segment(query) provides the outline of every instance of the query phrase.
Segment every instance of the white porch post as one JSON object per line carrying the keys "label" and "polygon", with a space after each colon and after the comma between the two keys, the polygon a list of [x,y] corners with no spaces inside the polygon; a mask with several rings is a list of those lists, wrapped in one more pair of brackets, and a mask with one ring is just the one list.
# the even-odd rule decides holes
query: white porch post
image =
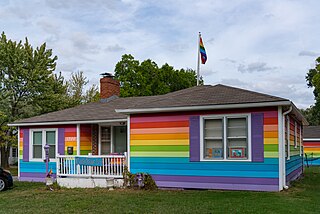
{"label": "white porch post", "polygon": [[77,155],[80,155],[80,124],[77,124]]}
{"label": "white porch post", "polygon": [[18,152],[17,150],[18,156],[18,180],[20,180],[20,127],[18,127],[18,135],[17,140],[18,138],[18,145],[17,143],[18,147]]}
{"label": "white porch post", "polygon": [[98,155],[101,155],[101,126],[99,123],[98,128]]}
{"label": "white porch post", "polygon": [[126,154],[127,159],[127,163],[128,171],[130,171],[130,114],[127,119],[127,156]]}
{"label": "white porch post", "polygon": [[279,191],[283,190],[283,186],[284,180],[283,182],[284,170],[284,164],[283,164],[285,156],[284,158],[283,144],[284,144],[283,138],[284,140],[283,132],[284,128],[282,112],[282,108],[280,105],[278,108],[278,147],[279,153],[278,151],[279,159]]}

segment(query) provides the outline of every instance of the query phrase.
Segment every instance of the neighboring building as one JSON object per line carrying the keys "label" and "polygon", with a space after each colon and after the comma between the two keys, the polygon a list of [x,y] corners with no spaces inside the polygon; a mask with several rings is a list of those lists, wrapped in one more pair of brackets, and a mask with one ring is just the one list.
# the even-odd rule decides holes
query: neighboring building
{"label": "neighboring building", "polygon": [[307,124],[306,120],[290,100],[224,85],[206,86],[198,86],[158,96],[119,98],[119,82],[108,76],[100,79],[101,102],[91,103],[14,122],[10,125],[19,127],[19,179],[26,181],[43,181],[45,176],[44,149],[45,143],[49,144],[51,161],[49,165],[60,184],[66,186],[103,186],[106,177],[121,178],[124,165],[133,173],[142,172],[151,174],[159,187],[214,189],[269,191],[279,191],[287,187],[291,181],[300,176],[303,171],[302,136],[302,124]]}
{"label": "neighboring building", "polygon": [[[9,165],[15,165],[18,161],[18,152],[17,148],[13,147],[10,147],[9,157],[8,161]],[[1,153],[0,155],[0,166],[1,164]]]}
{"label": "neighboring building", "polygon": [[312,165],[320,165],[320,126],[305,126],[303,130],[303,139],[305,158],[305,164]]}

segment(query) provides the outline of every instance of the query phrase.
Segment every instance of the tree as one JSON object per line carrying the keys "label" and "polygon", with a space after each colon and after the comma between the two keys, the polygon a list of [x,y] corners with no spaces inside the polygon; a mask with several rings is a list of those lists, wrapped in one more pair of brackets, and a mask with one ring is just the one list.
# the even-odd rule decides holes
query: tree
{"label": "tree", "polygon": [[302,111],[302,112],[307,119],[310,125],[320,125],[320,93],[319,95],[320,89],[320,57],[316,58],[316,63],[314,68],[310,69],[309,70],[306,76],[306,79],[308,87],[314,87],[313,93],[315,98],[315,104],[311,106],[307,109]]}
{"label": "tree", "polygon": [[75,106],[86,103],[98,101],[100,98],[99,91],[97,86],[93,84],[89,89],[85,90],[86,86],[89,82],[85,76],[84,75],[82,71],[80,71],[76,73],[72,73],[71,77],[69,81],[67,81],[68,95],[70,99],[69,100],[69,105],[70,107]]}
{"label": "tree", "polygon": [[[119,80],[121,85],[120,92],[121,97],[138,96],[142,96],[159,95],[191,87],[196,85],[196,72],[191,69],[184,69],[176,70],[171,66],[166,63],[159,68],[157,64],[153,61],[149,59],[146,60],[141,63],[137,60],[135,60],[133,56],[129,54],[122,55],[122,60],[118,62],[115,67],[115,78]],[[200,84],[203,84],[202,77],[200,80]]]}
{"label": "tree", "polygon": [[34,49],[26,38],[24,43],[8,40],[4,32],[0,36],[0,111],[1,115],[0,120],[0,136],[1,162],[4,167],[8,166],[7,158],[9,153],[9,148],[17,143],[16,136],[17,131],[13,128],[6,125],[15,120],[36,115],[47,112],[58,110],[65,107],[60,105],[63,101],[67,99],[66,92],[67,88],[61,75],[58,76],[52,73],[55,70],[57,57],[52,55],[52,50],[46,48],[46,43]]}

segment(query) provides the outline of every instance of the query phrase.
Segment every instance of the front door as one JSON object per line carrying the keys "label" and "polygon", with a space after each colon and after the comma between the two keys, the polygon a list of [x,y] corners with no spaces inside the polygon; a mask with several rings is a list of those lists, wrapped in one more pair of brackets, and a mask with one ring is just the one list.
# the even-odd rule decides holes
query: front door
{"label": "front door", "polygon": [[103,127],[102,125],[101,130],[100,137],[101,147],[100,154],[103,155],[107,155],[111,153],[111,127]]}

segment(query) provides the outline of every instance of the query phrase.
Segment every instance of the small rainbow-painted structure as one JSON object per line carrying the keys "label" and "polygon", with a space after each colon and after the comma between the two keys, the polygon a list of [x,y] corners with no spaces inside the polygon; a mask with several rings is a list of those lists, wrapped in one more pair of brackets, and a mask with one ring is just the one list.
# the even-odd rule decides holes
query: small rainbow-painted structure
{"label": "small rainbow-painted structure", "polygon": [[[113,98],[103,102],[93,103],[73,108],[15,122],[10,125],[19,126],[19,180],[42,181],[45,175],[45,165],[42,159],[41,147],[47,142],[55,149],[49,166],[58,180],[68,176],[79,177],[87,175],[94,176],[98,179],[113,176],[120,179],[122,167],[126,164],[132,173],[142,172],[151,174],[159,187],[174,188],[182,188],[269,191],[281,191],[302,174],[303,170],[303,156],[302,143],[303,125],[307,122],[291,101],[281,98],[222,85],[214,86],[199,86],[159,96],[128,98]],[[86,169],[76,165],[76,157],[90,158],[90,155],[104,159],[97,165],[88,165]]]}
{"label": "small rainbow-painted structure", "polygon": [[308,165],[320,166],[320,126],[305,126],[304,129],[303,141],[304,145],[305,160],[305,164]]}

